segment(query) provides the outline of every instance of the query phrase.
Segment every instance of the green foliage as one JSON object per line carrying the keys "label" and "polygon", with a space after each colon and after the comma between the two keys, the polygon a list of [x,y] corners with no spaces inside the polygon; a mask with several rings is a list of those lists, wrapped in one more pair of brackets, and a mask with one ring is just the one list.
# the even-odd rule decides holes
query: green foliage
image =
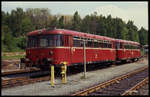
{"label": "green foliage", "polygon": [[28,33],[29,32],[34,30],[35,29],[29,17],[27,17],[23,19],[22,22],[21,26],[22,28],[22,33],[21,34],[23,35]]}
{"label": "green foliage", "polygon": [[22,8],[17,8],[16,10],[12,10],[11,13],[1,11],[2,16],[1,25],[2,23],[1,30],[1,43],[2,51],[25,51],[26,43],[26,36],[25,36],[28,32],[39,29],[47,28],[51,26],[55,26],[56,28],[67,29],[78,31],[82,31],[82,32],[100,35],[120,39],[135,41],[139,42],[143,45],[148,44],[148,31],[144,28],[142,27],[139,31],[137,27],[138,26],[135,26],[133,21],[129,21],[126,23],[120,18],[112,18],[111,14],[106,17],[102,15],[98,16],[96,12],[93,13],[89,15],[87,15],[83,18],[81,18],[79,13],[77,11],[72,15],[53,15],[51,14],[49,9],[47,8],[29,8],[25,11],[24,12]]}
{"label": "green foliage", "polygon": [[73,21],[72,26],[72,30],[80,31],[81,27],[80,28],[82,20],[81,19],[77,11],[76,11],[73,17],[72,23]]}
{"label": "green foliage", "polygon": [[138,28],[133,24],[133,21],[128,21],[127,25],[128,31],[128,38],[129,40],[139,42],[138,32]]}
{"label": "green foliage", "polygon": [[4,41],[3,41],[6,47],[6,51],[10,51],[15,49],[16,45],[15,40],[14,42],[14,38],[11,33],[7,33],[5,38]]}
{"label": "green foliage", "polygon": [[148,43],[148,31],[142,27],[141,28],[138,32],[140,41],[140,43],[143,45],[147,45]]}
{"label": "green foliage", "polygon": [[1,56],[3,57],[1,58],[6,60],[7,58],[7,60],[10,59],[17,59],[24,58],[26,56],[24,55],[17,55],[13,56]]}
{"label": "green foliage", "polygon": [[62,28],[63,29],[65,25],[64,24],[64,16],[61,16],[61,17],[58,22],[59,22],[58,28]]}

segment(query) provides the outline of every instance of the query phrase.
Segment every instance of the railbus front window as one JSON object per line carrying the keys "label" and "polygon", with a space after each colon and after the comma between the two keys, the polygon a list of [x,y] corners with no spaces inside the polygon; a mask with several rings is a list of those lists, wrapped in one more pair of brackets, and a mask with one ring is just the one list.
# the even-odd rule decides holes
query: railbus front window
{"label": "railbus front window", "polygon": [[27,45],[28,48],[37,47],[38,45],[36,44],[39,44],[39,47],[53,47],[64,46],[64,36],[62,35],[44,35],[40,36],[29,36],[28,40]]}
{"label": "railbus front window", "polygon": [[64,46],[64,40],[63,35],[44,35],[46,36],[42,36],[40,39],[40,47],[53,47]]}
{"label": "railbus front window", "polygon": [[35,36],[29,36],[28,39],[27,43],[27,47],[30,48],[37,47],[37,37]]}
{"label": "railbus front window", "polygon": [[40,47],[47,47],[48,45],[48,40],[46,39],[40,39]]}

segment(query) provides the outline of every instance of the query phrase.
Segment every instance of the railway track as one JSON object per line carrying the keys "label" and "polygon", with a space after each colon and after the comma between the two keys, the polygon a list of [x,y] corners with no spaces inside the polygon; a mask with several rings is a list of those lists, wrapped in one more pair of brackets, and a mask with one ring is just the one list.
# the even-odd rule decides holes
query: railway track
{"label": "railway track", "polygon": [[[148,78],[146,78],[148,75],[148,67],[146,66],[144,67],[139,69],[133,72],[128,73],[124,75],[114,78],[111,80],[98,84],[87,89],[82,90],[77,92],[71,95],[74,96],[90,96],[105,95],[129,95],[133,93],[137,87],[139,88],[142,85],[137,83],[141,82],[139,83],[143,83],[141,84],[147,83]],[[145,80],[142,82],[140,81]],[[138,85],[136,86],[135,86],[134,85]],[[133,86],[135,87],[133,88]]]}
{"label": "railway track", "polygon": [[[21,77],[23,76],[14,78],[13,77],[11,78],[8,77],[8,80],[7,78],[5,79],[2,78],[2,88],[14,87],[15,86],[24,85],[37,82],[46,81],[50,80],[50,75],[48,75],[44,77],[36,78],[37,77],[33,78],[28,76]],[[18,70],[14,71],[4,72],[3,71],[2,76],[6,76],[9,75],[7,76],[11,75],[9,76],[13,75],[12,76],[16,74],[22,74],[20,73],[24,74],[22,73],[28,73],[28,75],[32,75],[29,73],[36,71],[40,71],[40,69],[34,68],[30,69],[24,69],[20,70],[16,71]],[[79,73],[82,72],[81,69],[76,71],[79,71],[77,72],[72,68],[71,70],[72,72],[68,72],[67,76],[68,74],[68,76],[74,74],[76,73],[72,73],[74,72]],[[56,77],[60,77],[61,75],[60,76],[60,71],[58,72],[54,72],[56,73]],[[96,67],[91,67],[93,68],[89,67],[91,68],[87,69],[88,71],[95,70],[94,68]],[[107,68],[105,66],[103,67],[98,66],[100,67],[96,68],[97,69]]]}
{"label": "railway track", "polygon": [[133,95],[136,93],[138,93],[138,91],[137,90],[146,84],[148,84],[149,77],[148,79],[148,77],[146,78],[131,88],[122,94],[122,96]]}
{"label": "railway track", "polygon": [[47,77],[33,78],[24,77],[14,78],[10,79],[2,80],[2,88],[5,88],[17,86],[24,85],[37,82],[46,81],[50,80],[50,76],[45,76]]}
{"label": "railway track", "polygon": [[24,73],[31,72],[40,71],[40,69],[38,68],[30,68],[26,69],[19,69],[15,70],[11,71],[13,70],[9,71],[4,71],[0,74],[3,76],[5,76],[15,74]]}

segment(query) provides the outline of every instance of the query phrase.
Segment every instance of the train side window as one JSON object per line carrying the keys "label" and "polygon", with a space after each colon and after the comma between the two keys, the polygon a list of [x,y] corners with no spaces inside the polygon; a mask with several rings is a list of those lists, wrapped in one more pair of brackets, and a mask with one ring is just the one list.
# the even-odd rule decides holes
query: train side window
{"label": "train side window", "polygon": [[100,47],[103,48],[103,40],[100,40]]}
{"label": "train side window", "polygon": [[[55,35],[55,46],[64,46],[64,40],[63,42],[64,38],[63,35]],[[68,40],[67,41],[68,43]]]}
{"label": "train side window", "polygon": [[121,42],[120,44],[120,48],[122,49],[123,48],[123,44]]}
{"label": "train side window", "polygon": [[108,43],[108,48],[112,48],[112,44],[110,43]]}
{"label": "train side window", "polygon": [[64,46],[66,46],[67,47],[69,43],[69,38],[68,40],[69,37],[65,35],[64,38]]}
{"label": "train side window", "polygon": [[108,43],[108,48],[112,48],[112,45],[110,40]]}
{"label": "train side window", "polygon": [[120,42],[117,42],[116,44],[116,48],[119,49],[120,47]]}
{"label": "train side window", "polygon": [[73,47],[81,47],[81,42],[82,42],[80,38],[78,37],[74,37],[73,40]]}
{"label": "train side window", "polygon": [[107,44],[107,40],[105,40],[104,43],[104,48],[107,48],[108,42]]}
{"label": "train side window", "polygon": [[97,40],[94,40],[94,46],[96,49],[99,45]]}
{"label": "train side window", "polygon": [[92,47],[93,45],[91,44],[93,44],[92,40],[88,40],[88,47]]}

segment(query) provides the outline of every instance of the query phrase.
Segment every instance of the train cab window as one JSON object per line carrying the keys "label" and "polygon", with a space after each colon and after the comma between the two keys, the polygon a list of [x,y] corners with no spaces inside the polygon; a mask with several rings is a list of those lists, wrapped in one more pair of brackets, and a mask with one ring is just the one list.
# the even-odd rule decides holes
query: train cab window
{"label": "train cab window", "polygon": [[43,40],[41,37],[40,42],[40,47],[47,47],[48,45],[48,40],[43,38]]}
{"label": "train cab window", "polygon": [[29,38],[28,36],[27,46],[28,48],[37,47],[37,37],[35,36],[30,36]]}
{"label": "train cab window", "polygon": [[41,47],[52,47],[54,43],[54,35],[42,35],[44,36],[40,36],[39,40],[40,44],[39,42],[40,46]]}

